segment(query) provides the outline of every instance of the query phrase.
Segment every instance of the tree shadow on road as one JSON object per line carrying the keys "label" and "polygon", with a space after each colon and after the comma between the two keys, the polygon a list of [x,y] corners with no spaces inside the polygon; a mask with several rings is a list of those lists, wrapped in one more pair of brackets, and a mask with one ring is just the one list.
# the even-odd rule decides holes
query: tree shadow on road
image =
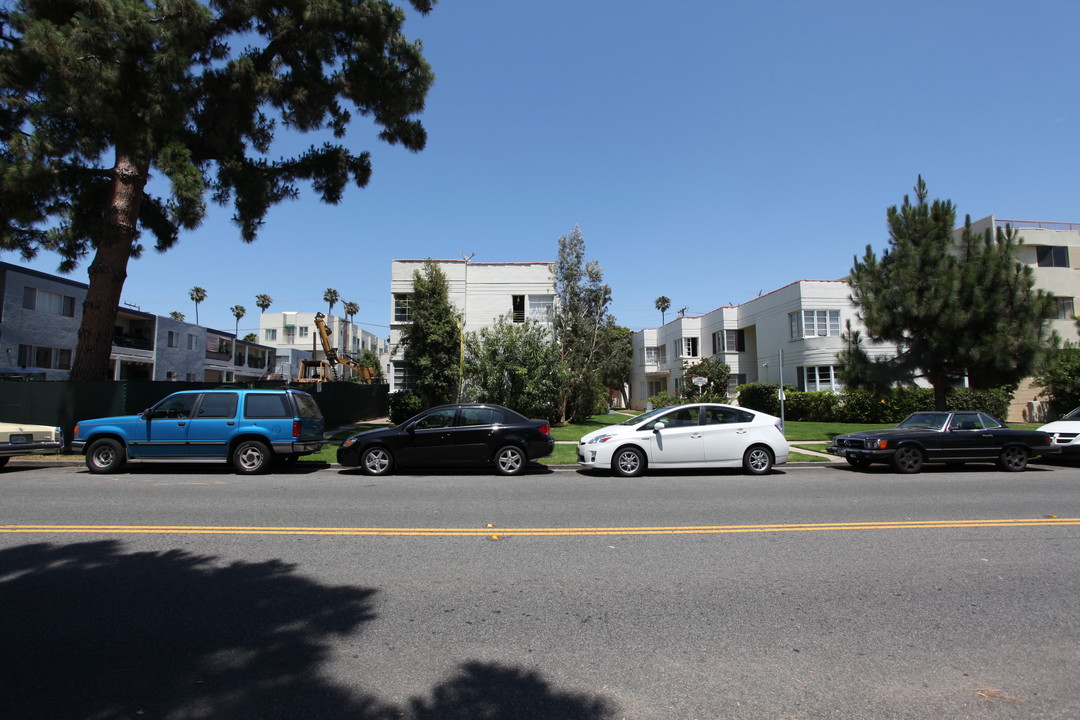
{"label": "tree shadow on road", "polygon": [[[370,694],[336,685],[321,673],[337,637],[346,636],[373,618],[374,589],[322,585],[299,574],[295,566],[279,561],[221,563],[217,558],[176,550],[160,552],[125,552],[122,544],[112,540],[61,545],[31,544],[0,551],[0,707],[6,717],[25,719],[126,718],[336,718],[355,720],[387,720],[406,717],[410,710],[395,707]],[[598,720],[607,716],[604,701],[555,691],[535,673],[489,665],[466,664],[457,678],[433,688],[431,701],[412,700],[416,720],[440,718],[506,718]]]}

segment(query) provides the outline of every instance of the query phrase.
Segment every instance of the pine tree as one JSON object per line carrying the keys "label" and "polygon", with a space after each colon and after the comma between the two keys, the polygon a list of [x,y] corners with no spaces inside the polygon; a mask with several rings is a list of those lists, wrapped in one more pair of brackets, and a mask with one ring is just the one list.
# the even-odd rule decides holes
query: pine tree
{"label": "pine tree", "polygon": [[[142,253],[141,232],[149,231],[159,252],[174,246],[181,231],[197,228],[206,215],[206,199],[232,208],[242,241],[253,242],[270,206],[299,195],[299,183],[309,183],[323,202],[338,204],[348,183],[364,188],[371,175],[370,153],[354,153],[344,142],[353,114],[371,117],[380,127],[380,139],[417,151],[425,147],[426,131],[416,119],[434,77],[418,45],[403,37],[404,11],[387,0],[254,0],[206,3],[201,0],[12,0],[0,7],[0,89],[5,100],[0,111],[0,246],[31,258],[41,249],[58,252],[63,273],[92,255],[72,379],[95,380],[107,378],[114,322],[130,259]],[[275,130],[280,126],[298,132],[330,130],[335,140],[292,157],[273,157]],[[435,0],[408,0],[418,12],[429,13]],[[165,182],[149,187],[151,173]]]}
{"label": "pine tree", "polygon": [[1015,251],[1021,241],[1010,227],[977,235],[967,219],[959,241],[953,239],[957,212],[950,201],[927,202],[927,189],[920,175],[915,188],[915,203],[906,194],[902,205],[888,208],[889,245],[879,260],[869,245],[862,260],[856,258],[848,281],[869,342],[894,344],[898,349],[894,357],[871,359],[861,334],[849,326],[845,335],[847,344],[840,358],[847,386],[885,386],[923,378],[934,388],[936,407],[945,409],[947,391],[966,376],[973,387],[1016,387],[1020,380],[1033,372],[1053,340],[1049,327],[1053,300],[1043,291],[1034,289],[1033,269],[1016,261]]}

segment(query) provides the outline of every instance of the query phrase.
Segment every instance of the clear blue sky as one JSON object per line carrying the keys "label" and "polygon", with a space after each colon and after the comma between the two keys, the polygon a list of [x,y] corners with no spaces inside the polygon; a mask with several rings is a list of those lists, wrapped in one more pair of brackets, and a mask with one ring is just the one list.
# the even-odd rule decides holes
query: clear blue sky
{"label": "clear blue sky", "polygon": [[[123,300],[158,315],[178,310],[195,320],[188,290],[198,284],[209,292],[199,311],[200,323],[231,332],[233,304],[248,308],[239,334],[258,328],[257,293],[273,296],[272,311],[324,311],[323,292],[332,287],[362,307],[356,321],[381,336],[388,335],[391,258],[457,258],[473,252],[475,262],[555,260],[558,238],[580,224],[589,257],[598,260],[613,291],[612,312],[633,331],[660,324],[653,300],[662,294],[692,315],[745,301],[799,279],[838,279],[867,245],[884,248],[886,208],[901,201],[921,172],[933,197],[952,199],[961,217],[1080,222],[1080,55],[1072,35],[1080,23],[1080,3],[1063,0],[867,2],[863,0],[693,0],[661,2],[634,0],[442,0],[429,17],[410,16],[406,33],[422,41],[437,78],[422,119],[430,135],[427,150],[416,154],[380,143],[363,119],[356,120],[349,144],[373,152],[374,175],[367,190],[350,189],[340,207],[323,206],[310,194],[272,210],[258,242],[245,246],[222,208],[163,256],[151,250],[130,265]],[[59,260],[44,254],[31,266],[52,273]],[[281,136],[284,149],[309,145],[309,138]],[[69,277],[86,282],[85,265]],[[4,252],[0,259],[18,264],[17,254]]]}

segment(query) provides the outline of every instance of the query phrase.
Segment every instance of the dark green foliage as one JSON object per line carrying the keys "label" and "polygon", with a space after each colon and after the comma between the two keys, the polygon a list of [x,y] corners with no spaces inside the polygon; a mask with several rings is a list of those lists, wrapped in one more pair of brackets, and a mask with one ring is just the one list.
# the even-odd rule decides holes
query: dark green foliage
{"label": "dark green foliage", "polygon": [[1045,292],[1035,289],[1032,269],[1015,260],[1016,248],[1022,241],[1011,228],[975,234],[968,219],[958,241],[952,239],[957,215],[951,202],[938,200],[928,204],[926,186],[920,177],[915,189],[916,203],[906,195],[902,206],[888,208],[890,241],[880,260],[868,245],[862,261],[856,259],[849,280],[860,319],[866,327],[866,341],[895,345],[898,353],[892,357],[873,357],[860,333],[847,326],[845,350],[840,353],[841,377],[848,387],[882,388],[922,378],[935,389],[935,406],[944,410],[948,390],[966,375],[972,387],[1016,387],[1022,378],[1034,372],[1054,340],[1049,328],[1054,302]]}
{"label": "dark green foliage", "polygon": [[415,371],[417,390],[428,407],[453,402],[458,399],[459,382],[462,371],[462,347],[461,319],[449,299],[449,283],[447,277],[433,260],[425,260],[423,271],[414,271],[411,304],[411,321],[403,330],[401,336],[404,359]]}
{"label": "dark green foliage", "polygon": [[[702,359],[697,364],[685,363],[683,373],[683,381],[679,390],[684,402],[706,402],[727,403],[726,389],[730,376],[730,366],[720,358],[714,357]],[[691,381],[696,377],[703,377],[709,382],[700,388]]]}
{"label": "dark green foliage", "polygon": [[[738,404],[749,409],[755,410],[776,416],[780,416],[780,406],[778,394],[778,383],[756,382],[741,385],[736,388]],[[795,386],[784,384],[785,395],[795,391]]]}
{"label": "dark green foliage", "polygon": [[[403,36],[404,11],[384,0],[245,0],[238,2],[187,0],[11,0],[0,11],[0,246],[31,258],[42,249],[58,253],[64,273],[93,255],[73,378],[97,381],[106,377],[115,314],[130,259],[143,252],[142,233],[148,230],[158,251],[172,248],[182,231],[197,228],[207,213],[207,200],[230,207],[242,241],[253,242],[270,206],[298,196],[301,184],[309,185],[325,203],[339,203],[347,185],[366,186],[372,173],[369,152],[355,153],[344,139],[354,112],[376,122],[381,140],[419,151],[426,143],[425,128],[413,117],[422,111],[433,76],[419,46]],[[276,132],[280,126],[299,132],[326,130],[333,140],[290,157],[274,157]],[[411,0],[418,12],[429,11],[431,0]],[[151,174],[162,182],[147,186]]]}
{"label": "dark green foliage", "polygon": [[1053,354],[1046,370],[1035,379],[1035,386],[1043,388],[1039,396],[1049,399],[1050,417],[1056,418],[1080,406],[1080,348],[1070,343],[1066,343],[1065,347],[1060,349]]}
{"label": "dark green foliage", "polygon": [[508,317],[503,317],[493,326],[468,335],[466,342],[465,380],[470,400],[502,405],[531,418],[554,420],[559,417],[558,396],[566,372],[559,358],[558,347],[553,343],[550,331],[546,325],[530,320],[520,323],[511,322]]}
{"label": "dark green foliage", "polygon": [[390,421],[395,425],[400,424],[422,411],[424,407],[420,397],[411,391],[398,391],[389,394],[388,399]]}

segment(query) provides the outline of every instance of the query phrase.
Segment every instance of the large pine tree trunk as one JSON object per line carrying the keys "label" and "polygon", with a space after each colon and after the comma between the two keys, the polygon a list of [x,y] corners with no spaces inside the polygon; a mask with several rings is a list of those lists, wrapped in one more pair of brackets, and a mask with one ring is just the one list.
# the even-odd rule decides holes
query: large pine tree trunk
{"label": "large pine tree trunk", "polygon": [[137,222],[148,171],[139,168],[127,154],[118,151],[109,204],[104,217],[102,232],[93,261],[88,269],[89,287],[83,306],[83,312],[71,375],[73,381],[96,381],[110,379],[109,364],[116,316],[126,276],[126,269],[137,233]]}

